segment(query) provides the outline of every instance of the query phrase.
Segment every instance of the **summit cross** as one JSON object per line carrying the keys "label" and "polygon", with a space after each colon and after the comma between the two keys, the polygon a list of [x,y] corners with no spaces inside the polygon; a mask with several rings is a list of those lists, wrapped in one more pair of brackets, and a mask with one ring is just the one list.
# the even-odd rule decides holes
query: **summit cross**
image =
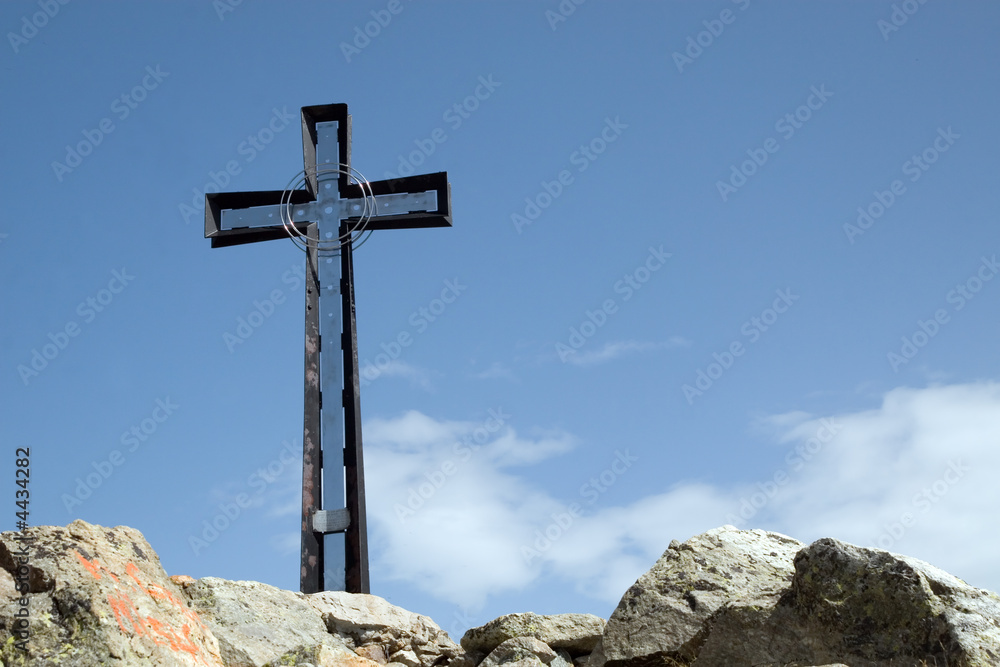
{"label": "summit cross", "polygon": [[304,168],[285,190],[207,194],[205,204],[205,236],[214,248],[291,237],[306,251],[305,377],[300,591],[306,594],[332,589],[369,594],[368,562],[358,358],[353,276],[353,249],[369,231],[451,226],[450,188],[445,172],[368,182],[351,165],[351,118],[344,103],[301,108]]}

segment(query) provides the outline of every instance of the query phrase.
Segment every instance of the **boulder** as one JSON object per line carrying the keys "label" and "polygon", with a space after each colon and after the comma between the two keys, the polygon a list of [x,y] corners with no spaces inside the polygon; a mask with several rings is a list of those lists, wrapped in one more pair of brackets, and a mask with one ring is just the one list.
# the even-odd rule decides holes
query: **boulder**
{"label": "boulder", "polygon": [[[0,647],[0,661],[5,665],[93,665],[129,667],[224,666],[215,636],[187,601],[181,588],[167,577],[156,554],[139,531],[126,527],[106,528],[75,520],[66,527],[38,526],[0,534],[0,632],[7,640]],[[18,613],[22,599],[28,603],[27,628]],[[26,652],[18,647],[18,632],[24,632]]]}
{"label": "boulder", "polygon": [[722,527],[670,547],[653,568],[628,591],[609,620],[602,642],[591,658],[590,667],[637,667],[674,662],[697,667],[726,667],[734,665],[821,665],[848,664],[854,667],[915,667],[926,664],[980,667],[1000,665],[1000,596],[973,587],[928,563],[880,550],[858,547],[825,537],[807,547],[779,534]]}
{"label": "boulder", "polygon": [[522,636],[506,640],[499,645],[480,663],[479,667],[496,667],[503,665],[517,664],[526,667],[543,667],[550,664],[557,658],[557,654],[547,644],[536,638]]}
{"label": "boulder", "polygon": [[191,605],[216,637],[224,664],[244,667],[263,667],[275,661],[311,662],[305,656],[314,657],[321,646],[332,648],[344,648],[344,643],[338,636],[330,634],[320,614],[307,601],[307,596],[253,581],[230,581],[213,577],[206,577],[183,585],[183,590]]}
{"label": "boulder", "polygon": [[563,649],[573,656],[588,654],[594,649],[601,637],[605,627],[605,621],[599,617],[589,614],[564,614],[543,616],[528,612],[502,616],[476,628],[469,629],[461,640],[462,648],[471,653],[488,654],[504,642],[515,637],[533,637],[543,642],[553,649]]}
{"label": "boulder", "polygon": [[608,621],[600,645],[590,663],[591,667],[598,665],[644,667],[668,658],[679,661],[692,661],[697,655],[704,623],[722,607],[734,600],[746,600],[765,606],[788,588],[792,578],[794,556],[805,544],[786,536],[761,530],[741,531],[729,525],[691,538],[682,544],[674,541],[651,569],[640,577],[625,594]]}

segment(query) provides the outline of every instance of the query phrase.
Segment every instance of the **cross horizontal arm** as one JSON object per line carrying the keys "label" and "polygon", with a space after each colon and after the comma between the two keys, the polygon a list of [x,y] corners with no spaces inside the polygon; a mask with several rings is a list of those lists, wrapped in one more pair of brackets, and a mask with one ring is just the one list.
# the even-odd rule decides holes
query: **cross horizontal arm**
{"label": "cross horizontal arm", "polygon": [[[423,212],[405,213],[397,214],[387,210],[384,215],[380,206],[378,215],[372,218],[365,228],[374,230],[393,229],[406,229],[432,227],[452,227],[451,214],[451,194],[446,171],[436,173],[370,182],[371,192],[378,200],[379,196],[398,193],[409,193],[436,192],[436,209]],[[360,186],[355,184],[348,189],[354,197],[354,188],[360,195]]]}
{"label": "cross horizontal arm", "polygon": [[[287,238],[288,234],[281,225],[280,218],[276,219],[274,228],[264,229],[247,228],[224,230],[222,226],[222,211],[227,210],[236,210],[264,206],[277,206],[281,200],[284,191],[257,191],[253,192],[219,193],[206,193],[205,220],[205,237],[211,239],[211,247],[216,248],[268,240]],[[313,198],[311,194],[304,190],[296,190],[291,193],[291,204],[297,204],[311,202]],[[305,234],[305,224],[298,229]]]}
{"label": "cross horizontal arm", "polygon": [[[363,198],[353,200],[341,200],[325,205],[319,202],[309,202],[286,207],[285,215],[297,226],[325,219],[348,220],[358,220],[369,204]],[[438,207],[436,190],[430,192],[385,194],[374,196],[374,208],[366,212],[370,218],[436,211]],[[244,228],[255,228],[272,227],[283,222],[283,204],[221,210],[221,231],[228,231]]]}
{"label": "cross horizontal arm", "polygon": [[[344,220],[356,220],[363,209],[363,193],[370,192],[376,200],[375,211],[365,228],[370,230],[422,228],[451,226],[450,188],[445,171],[432,174],[370,182],[370,191],[355,183],[348,186],[345,194],[351,199],[343,199],[333,213]],[[282,191],[263,191],[235,193],[213,193],[206,195],[206,238],[210,238],[213,248],[288,237],[281,223],[280,206]],[[291,218],[298,229],[304,233],[306,223],[320,219],[322,213],[316,210],[312,195],[307,190],[296,190],[291,193]]]}

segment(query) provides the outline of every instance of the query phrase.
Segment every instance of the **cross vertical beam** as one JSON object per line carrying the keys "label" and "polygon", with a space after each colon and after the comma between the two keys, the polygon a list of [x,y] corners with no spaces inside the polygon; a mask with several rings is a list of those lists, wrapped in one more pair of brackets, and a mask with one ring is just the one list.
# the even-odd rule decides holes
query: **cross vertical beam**
{"label": "cross vertical beam", "polygon": [[344,104],[302,107],[304,169],[287,191],[216,193],[206,195],[206,237],[211,239],[213,248],[281,238],[294,234],[306,251],[305,375],[304,394],[302,533],[300,588],[306,594],[330,589],[369,593],[367,537],[353,261],[354,243],[360,239],[361,231],[451,226],[450,188],[445,172],[365,183],[350,165],[350,117]]}
{"label": "cross vertical beam", "polygon": [[303,433],[302,510],[300,590],[304,592],[316,592],[324,589],[323,535],[314,531],[312,517],[322,506],[322,465],[319,368],[320,359],[319,312],[319,278],[318,259],[314,244],[318,239],[318,227],[314,222],[307,227],[307,237],[312,243],[306,253],[305,304],[304,420]]}
{"label": "cross vertical beam", "polygon": [[360,399],[360,385],[353,271],[353,243],[349,241],[341,248],[342,272],[344,279],[343,317],[344,327],[344,342],[342,346],[344,357],[344,412],[345,446],[344,460],[347,507],[351,522],[346,534],[345,552],[346,556],[345,578],[347,590],[369,593],[366,505],[365,501]]}

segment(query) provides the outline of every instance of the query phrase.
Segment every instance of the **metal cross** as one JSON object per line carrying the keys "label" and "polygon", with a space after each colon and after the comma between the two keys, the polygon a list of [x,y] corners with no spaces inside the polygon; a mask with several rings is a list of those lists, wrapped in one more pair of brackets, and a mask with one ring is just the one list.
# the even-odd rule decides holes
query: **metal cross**
{"label": "metal cross", "polygon": [[367,221],[363,229],[372,230],[451,226],[450,189],[445,172],[362,183],[353,174],[350,161],[351,120],[345,104],[302,107],[301,114],[305,168],[299,181],[306,189],[228,193],[206,194],[205,233],[213,248],[289,237],[289,227],[300,234],[306,242],[305,401],[303,463],[302,538],[300,589],[304,594],[333,589],[368,594],[369,587],[358,359],[353,277],[353,242],[357,240],[363,214]]}

